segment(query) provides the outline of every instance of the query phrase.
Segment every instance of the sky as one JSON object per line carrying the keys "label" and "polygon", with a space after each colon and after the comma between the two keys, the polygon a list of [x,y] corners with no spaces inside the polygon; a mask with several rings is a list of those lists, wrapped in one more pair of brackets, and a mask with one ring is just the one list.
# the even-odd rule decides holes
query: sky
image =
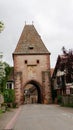
{"label": "sky", "polygon": [[58,55],[62,54],[62,47],[64,46],[67,50],[72,49],[73,49],[73,0],[0,0],[0,21],[3,21],[5,27],[3,32],[1,33],[0,34],[0,52],[3,52],[3,60],[5,61],[12,66],[13,64],[12,53],[13,53],[15,49],[19,39],[24,26],[26,21],[26,24],[32,24],[32,20],[35,27],[42,39],[45,45],[52,55],[50,57],[51,67],[55,67],[56,62]]}

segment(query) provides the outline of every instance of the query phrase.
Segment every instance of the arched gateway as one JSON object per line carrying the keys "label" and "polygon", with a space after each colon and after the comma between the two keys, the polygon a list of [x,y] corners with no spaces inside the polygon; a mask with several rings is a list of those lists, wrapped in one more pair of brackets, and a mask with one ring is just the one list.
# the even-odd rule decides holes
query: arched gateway
{"label": "arched gateway", "polygon": [[27,85],[30,84],[28,88],[29,88],[29,90],[34,90],[35,92],[35,89],[30,89],[30,86],[35,86],[35,87],[37,91],[38,98],[37,102],[40,103],[51,103],[51,93],[50,76],[50,54],[49,52],[42,41],[40,36],[37,32],[34,26],[35,25],[25,25],[25,26],[22,33],[16,48],[13,54],[14,68],[14,75],[15,87],[14,85],[15,91],[15,102],[19,104],[23,104],[24,102],[24,92]]}
{"label": "arched gateway", "polygon": [[[36,81],[34,80],[30,80],[32,81],[29,81],[25,84],[24,89],[25,90],[29,90],[31,92],[32,90],[35,94],[35,90],[37,91],[37,99],[36,103],[42,103],[42,99],[41,88],[42,88],[40,84]],[[30,98],[31,100],[31,97],[34,97],[35,99],[35,95],[33,96],[30,96]],[[30,87],[29,85],[33,85],[33,87]],[[29,86],[28,88],[25,86]],[[32,102],[33,101],[29,102],[32,103]],[[32,99],[33,99],[34,98],[32,98]]]}

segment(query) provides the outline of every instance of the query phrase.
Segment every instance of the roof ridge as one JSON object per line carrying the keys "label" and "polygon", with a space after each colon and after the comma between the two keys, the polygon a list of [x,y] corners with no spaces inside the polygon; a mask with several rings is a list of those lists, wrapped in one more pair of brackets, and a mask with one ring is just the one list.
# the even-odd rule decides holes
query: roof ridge
{"label": "roof ridge", "polygon": [[50,54],[48,50],[45,46],[39,34],[35,28],[33,24],[31,25],[25,25],[22,32],[19,40],[15,50],[14,53],[15,54]]}

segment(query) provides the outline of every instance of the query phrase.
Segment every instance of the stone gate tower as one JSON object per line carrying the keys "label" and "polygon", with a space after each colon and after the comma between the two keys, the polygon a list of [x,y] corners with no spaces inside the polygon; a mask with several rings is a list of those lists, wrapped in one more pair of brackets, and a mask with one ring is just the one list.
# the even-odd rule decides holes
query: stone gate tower
{"label": "stone gate tower", "polygon": [[24,102],[24,90],[26,85],[29,84],[35,85],[36,89],[37,87],[38,95],[38,103],[51,103],[51,93],[50,76],[50,54],[49,52],[42,41],[40,36],[36,30],[34,26],[35,25],[25,25],[16,48],[13,54],[14,68],[14,75],[15,87],[14,85],[15,91],[16,103],[21,104],[25,103]]}

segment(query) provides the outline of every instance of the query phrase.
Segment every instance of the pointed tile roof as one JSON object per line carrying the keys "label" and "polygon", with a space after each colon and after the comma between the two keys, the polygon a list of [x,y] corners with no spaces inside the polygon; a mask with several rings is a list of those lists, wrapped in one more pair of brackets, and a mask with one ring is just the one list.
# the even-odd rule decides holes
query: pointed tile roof
{"label": "pointed tile roof", "polygon": [[35,25],[25,25],[25,26],[20,37],[19,41],[15,50],[13,54],[50,54],[46,47],[45,46],[42,40],[41,39],[40,35],[39,35],[34,26]]}

